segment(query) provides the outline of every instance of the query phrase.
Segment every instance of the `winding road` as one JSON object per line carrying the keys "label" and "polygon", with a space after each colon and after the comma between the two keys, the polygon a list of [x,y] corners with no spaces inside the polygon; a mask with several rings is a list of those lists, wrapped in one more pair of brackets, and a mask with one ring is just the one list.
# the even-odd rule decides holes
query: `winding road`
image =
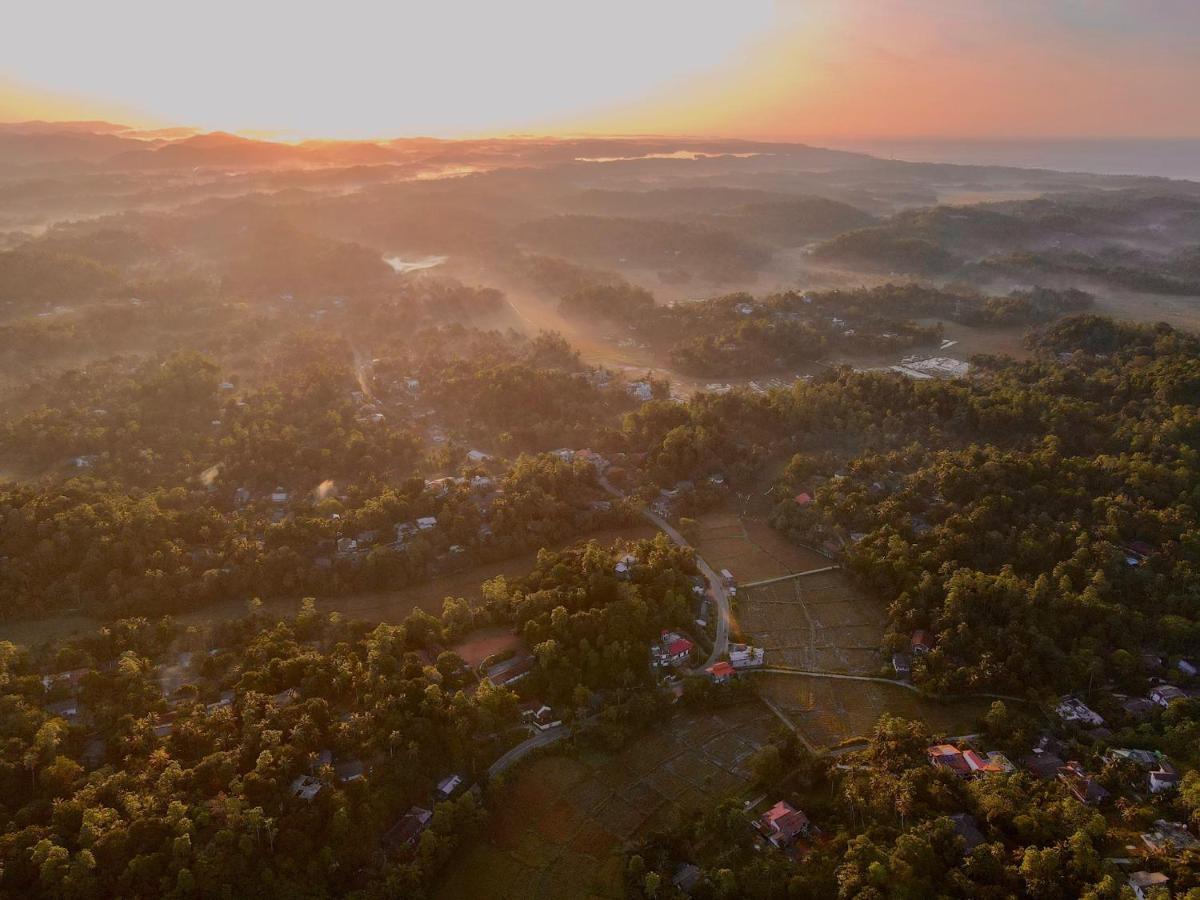
{"label": "winding road", "polygon": [[[729,635],[732,614],[728,593],[720,577],[675,527],[648,508],[642,506],[640,514],[662,531],[678,546],[692,550],[697,567],[708,584],[708,594],[716,604],[718,612],[715,638],[712,651],[709,657],[693,671],[700,672],[714,664],[728,651]],[[597,478],[602,487],[612,495],[621,499],[627,499],[627,495],[611,484],[601,472]]]}
{"label": "winding road", "polygon": [[554,743],[570,735],[571,729],[563,724],[538,733],[532,736],[509,750],[489,766],[488,771],[489,778],[493,778],[512,766],[534,749]]}

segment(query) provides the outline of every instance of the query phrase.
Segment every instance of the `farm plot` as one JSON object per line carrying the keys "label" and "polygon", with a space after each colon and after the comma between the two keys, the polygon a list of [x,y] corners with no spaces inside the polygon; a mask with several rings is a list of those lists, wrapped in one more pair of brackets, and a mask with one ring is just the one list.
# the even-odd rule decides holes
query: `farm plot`
{"label": "farm plot", "polygon": [[868,735],[879,717],[885,713],[923,722],[935,735],[961,734],[972,730],[988,708],[988,700],[936,701],[896,685],[850,680],[838,680],[798,675],[764,673],[755,676],[755,684],[761,695],[775,705],[815,747],[828,748],[850,739]]}
{"label": "farm plot", "polygon": [[529,896],[615,898],[623,895],[620,849],[650,831],[664,827],[726,795],[741,791],[749,782],[748,760],[780,724],[761,703],[749,703],[716,712],[679,716],[615,754],[581,754],[579,758],[546,755],[517,770],[499,798],[485,836],[463,852],[448,868],[436,897],[516,898]]}
{"label": "farm plot", "polygon": [[702,514],[698,517],[693,542],[699,554],[716,570],[729,569],[739,581],[750,582],[805,571],[829,564],[828,560],[815,552],[791,543],[776,531],[759,515],[726,510]]}
{"label": "farm plot", "polygon": [[886,620],[882,605],[865,596],[838,570],[816,572],[756,586],[745,586],[739,589],[736,605],[736,619],[741,632],[750,642],[764,647],[766,664],[808,670],[852,674],[874,674],[880,666],[880,644]]}

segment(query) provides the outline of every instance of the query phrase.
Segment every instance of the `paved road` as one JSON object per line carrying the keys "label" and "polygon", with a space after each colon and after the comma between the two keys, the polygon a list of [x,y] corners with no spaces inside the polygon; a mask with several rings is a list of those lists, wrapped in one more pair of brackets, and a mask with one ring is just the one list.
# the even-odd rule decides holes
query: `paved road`
{"label": "paved road", "polygon": [[[731,610],[728,593],[722,580],[706,561],[701,557],[679,531],[664,519],[644,506],[640,511],[643,517],[660,529],[678,546],[693,550],[696,565],[708,584],[708,594],[716,604],[718,612],[716,632],[712,653],[695,671],[700,672],[717,662],[728,650]],[[602,487],[611,494],[622,499],[628,496],[611,484],[604,475],[600,473],[598,480]]]}
{"label": "paved road", "polygon": [[538,733],[512,748],[495,761],[488,769],[488,777],[495,777],[513,765],[534,749],[554,743],[570,735],[570,728],[564,725],[552,728]]}

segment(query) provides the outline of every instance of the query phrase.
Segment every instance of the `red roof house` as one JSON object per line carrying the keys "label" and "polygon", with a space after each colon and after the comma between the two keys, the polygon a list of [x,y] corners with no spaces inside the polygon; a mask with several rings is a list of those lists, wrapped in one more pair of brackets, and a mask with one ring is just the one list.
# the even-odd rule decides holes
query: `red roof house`
{"label": "red roof house", "polygon": [[804,813],[796,809],[785,801],[780,801],[760,817],[760,826],[768,841],[778,848],[782,848],[791,844],[800,836],[808,832],[809,821]]}
{"label": "red roof house", "polygon": [[797,505],[806,506],[813,502],[812,496],[806,492],[802,492],[795,496],[794,501]]}
{"label": "red roof house", "polygon": [[735,667],[728,661],[720,661],[715,664],[707,668],[706,671],[715,683],[725,683],[735,676],[737,671]]}

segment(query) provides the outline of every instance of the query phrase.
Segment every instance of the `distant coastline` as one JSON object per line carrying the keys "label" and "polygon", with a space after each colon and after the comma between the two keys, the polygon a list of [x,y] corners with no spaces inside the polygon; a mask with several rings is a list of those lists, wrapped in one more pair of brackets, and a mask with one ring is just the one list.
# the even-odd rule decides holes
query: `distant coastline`
{"label": "distant coastline", "polygon": [[820,141],[822,146],[908,161],[973,165],[999,165],[1112,175],[1154,176],[1200,181],[1200,138],[1160,139],[1077,139],[1012,140],[992,139],[966,140],[942,139],[876,139],[842,140],[830,138]]}

